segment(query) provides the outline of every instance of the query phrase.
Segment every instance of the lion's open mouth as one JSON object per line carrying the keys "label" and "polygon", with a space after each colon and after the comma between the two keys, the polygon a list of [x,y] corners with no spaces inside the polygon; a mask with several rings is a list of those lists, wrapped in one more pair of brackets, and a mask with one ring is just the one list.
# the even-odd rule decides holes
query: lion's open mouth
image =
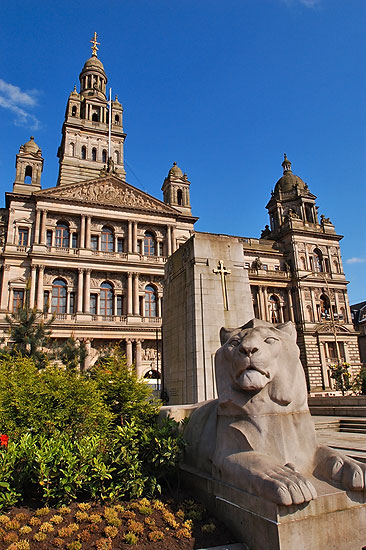
{"label": "lion's open mouth", "polygon": [[241,369],[237,376],[237,379],[239,379],[243,373],[247,371],[254,370],[258,372],[267,378],[270,378],[270,375],[268,371],[263,370],[256,366],[252,364],[250,364],[249,367]]}

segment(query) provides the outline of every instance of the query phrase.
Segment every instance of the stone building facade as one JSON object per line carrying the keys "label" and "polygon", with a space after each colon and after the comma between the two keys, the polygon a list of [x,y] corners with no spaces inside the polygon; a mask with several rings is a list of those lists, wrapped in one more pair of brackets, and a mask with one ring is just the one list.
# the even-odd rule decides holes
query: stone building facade
{"label": "stone building facade", "polygon": [[[97,53],[94,39],[91,57],[85,63],[79,77],[81,87],[72,91],[68,99],[59,150],[59,176],[55,187],[42,189],[41,182],[44,161],[41,150],[32,138],[21,147],[16,157],[16,173],[12,192],[6,194],[6,206],[0,213],[1,262],[0,299],[0,336],[7,336],[6,314],[16,310],[23,303],[28,291],[31,307],[35,306],[47,318],[55,315],[51,337],[61,340],[73,335],[75,339],[85,341],[89,353],[86,364],[92,364],[101,349],[112,342],[122,342],[129,363],[135,362],[138,373],[142,375],[151,370],[161,369],[161,335],[164,268],[167,258],[194,235],[195,217],[191,213],[189,179],[174,162],[162,186],[163,202],[127,183],[124,165],[123,107],[116,96],[114,100],[107,98],[107,77]],[[309,389],[316,390],[332,388],[329,366],[337,360],[349,361],[355,373],[360,364],[356,334],[352,323],[339,244],[341,238],[328,218],[318,216],[316,199],[302,179],[292,173],[291,164],[285,155],[282,177],[276,184],[267,207],[271,221],[259,239],[230,236],[231,241],[241,243],[243,268],[247,270],[254,316],[275,322],[290,320],[296,323],[301,356],[307,375]],[[211,243],[215,235],[207,234]]]}
{"label": "stone building facade", "polygon": [[129,363],[135,362],[138,374],[143,375],[148,371],[160,369],[161,347],[161,319],[164,267],[167,257],[192,235],[195,219],[191,214],[189,189],[190,183],[175,162],[163,183],[164,203],[127,183],[125,177],[123,150],[125,138],[122,121],[122,107],[117,98],[109,103],[106,96],[107,77],[94,47],[93,54],[86,62],[80,74],[80,92],[73,90],[68,100],[59,151],[59,175],[56,187],[41,189],[42,154],[33,137],[21,147],[16,157],[16,174],[12,193],[6,193],[6,208],[1,211],[2,248],[1,257],[0,336],[6,336],[6,314],[17,310],[29,293],[30,307],[36,307],[48,320],[53,314],[52,337],[59,340],[73,336],[76,340],[85,341],[88,352],[87,366],[93,363],[101,349],[112,342],[121,342]]}
{"label": "stone building facade", "polygon": [[337,234],[331,221],[323,215],[319,217],[315,197],[301,178],[292,173],[291,162],[285,157],[282,165],[283,175],[276,184],[267,205],[270,223],[264,230],[260,239],[242,238],[245,265],[248,269],[254,312],[257,317],[274,322],[292,321],[296,324],[301,357],[307,377],[309,390],[328,390],[334,386],[329,366],[339,361],[350,363],[353,374],[359,371],[360,361],[356,333],[353,328],[347,290],[347,283],[343,270],[339,241],[343,238]]}

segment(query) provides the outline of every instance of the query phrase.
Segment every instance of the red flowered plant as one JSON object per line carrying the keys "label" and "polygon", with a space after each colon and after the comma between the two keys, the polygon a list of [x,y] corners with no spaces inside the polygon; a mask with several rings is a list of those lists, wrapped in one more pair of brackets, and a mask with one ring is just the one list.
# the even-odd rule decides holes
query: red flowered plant
{"label": "red flowered plant", "polygon": [[8,442],[9,438],[6,434],[0,434],[0,446],[2,447],[6,447],[8,446]]}

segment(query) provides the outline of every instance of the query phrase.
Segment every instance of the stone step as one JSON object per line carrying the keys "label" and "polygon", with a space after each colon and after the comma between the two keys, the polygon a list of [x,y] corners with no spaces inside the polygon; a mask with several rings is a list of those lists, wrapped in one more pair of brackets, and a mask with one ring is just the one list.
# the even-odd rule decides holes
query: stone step
{"label": "stone step", "polygon": [[342,427],[344,428],[340,428],[339,431],[342,432],[355,433],[366,434],[366,429],[358,428]]}
{"label": "stone step", "polygon": [[356,407],[344,406],[314,405],[310,405],[310,411],[312,415],[325,416],[335,416],[358,417],[366,417],[366,406],[360,406]]}

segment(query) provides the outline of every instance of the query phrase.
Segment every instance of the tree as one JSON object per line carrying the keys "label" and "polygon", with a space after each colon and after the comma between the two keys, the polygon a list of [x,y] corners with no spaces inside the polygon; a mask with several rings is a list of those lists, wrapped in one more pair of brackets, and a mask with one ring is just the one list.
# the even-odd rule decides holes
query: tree
{"label": "tree", "polygon": [[7,331],[10,337],[8,347],[10,347],[11,353],[20,354],[25,357],[29,357],[33,359],[38,367],[44,367],[48,362],[47,356],[42,349],[49,344],[49,337],[51,333],[50,327],[54,320],[54,316],[45,323],[43,320],[43,314],[34,308],[30,308],[29,303],[29,289],[27,286],[25,303],[17,311],[5,316],[9,326]]}
{"label": "tree", "polygon": [[75,370],[79,368],[82,372],[84,369],[84,365],[87,354],[86,346],[84,341],[77,342],[73,336],[70,336],[59,348],[58,355],[62,362],[66,367],[68,369]]}

